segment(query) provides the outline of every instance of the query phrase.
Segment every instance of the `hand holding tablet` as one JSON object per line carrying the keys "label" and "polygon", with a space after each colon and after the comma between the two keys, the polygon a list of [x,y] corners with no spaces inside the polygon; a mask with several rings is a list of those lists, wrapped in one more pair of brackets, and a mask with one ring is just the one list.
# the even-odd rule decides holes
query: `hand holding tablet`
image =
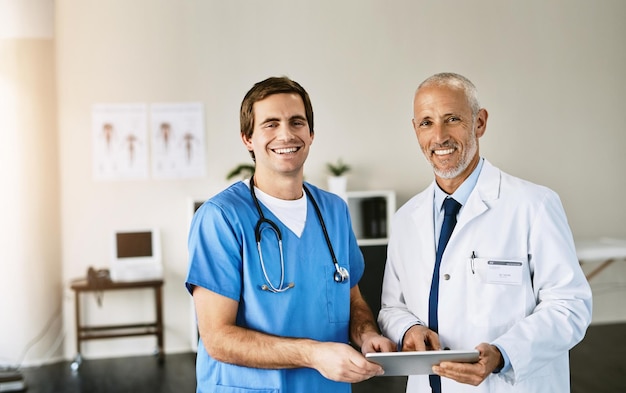
{"label": "hand holding tablet", "polygon": [[386,373],[382,376],[396,376],[419,375],[433,374],[432,366],[437,365],[443,361],[463,362],[472,363],[477,362],[479,358],[479,352],[476,350],[441,350],[437,351],[422,351],[400,352],[378,352],[368,353],[364,356],[370,361],[382,365]]}

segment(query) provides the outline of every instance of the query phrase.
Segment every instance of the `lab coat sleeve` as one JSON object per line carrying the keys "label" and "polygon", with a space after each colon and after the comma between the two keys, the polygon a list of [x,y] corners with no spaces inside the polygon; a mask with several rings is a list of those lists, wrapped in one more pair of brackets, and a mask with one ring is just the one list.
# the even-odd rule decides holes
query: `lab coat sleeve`
{"label": "lab coat sleeve", "polygon": [[512,326],[507,332],[496,339],[493,343],[503,347],[510,359],[512,368],[501,376],[511,383],[529,378],[552,361],[566,353],[582,339],[591,320],[592,304],[591,290],[579,264],[572,236],[562,204],[556,193],[547,191],[534,218],[529,233],[528,244],[531,273],[532,288],[537,304],[532,313]]}
{"label": "lab coat sleeve", "polygon": [[398,345],[398,350],[401,350],[404,335],[409,328],[415,325],[425,325],[425,323],[412,313],[408,308],[403,294],[401,278],[405,275],[403,272],[403,266],[398,258],[394,255],[394,244],[397,240],[392,237],[388,246],[388,252],[383,281],[381,300],[381,309],[379,313],[378,320],[379,325],[383,334]]}

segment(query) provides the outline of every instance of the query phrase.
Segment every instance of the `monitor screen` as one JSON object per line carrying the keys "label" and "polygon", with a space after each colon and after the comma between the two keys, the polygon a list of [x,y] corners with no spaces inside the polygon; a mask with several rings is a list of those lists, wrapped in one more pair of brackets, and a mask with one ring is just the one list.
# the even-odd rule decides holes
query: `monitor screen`
{"label": "monitor screen", "polygon": [[113,243],[112,258],[110,266],[111,277],[113,281],[136,281],[158,279],[162,277],[163,271],[161,260],[160,240],[159,231],[156,229],[143,229],[132,231],[115,231],[113,238]]}
{"label": "monitor screen", "polygon": [[149,257],[153,256],[152,231],[146,231],[144,232],[138,232],[116,233],[116,241],[117,247],[116,246],[117,258]]}

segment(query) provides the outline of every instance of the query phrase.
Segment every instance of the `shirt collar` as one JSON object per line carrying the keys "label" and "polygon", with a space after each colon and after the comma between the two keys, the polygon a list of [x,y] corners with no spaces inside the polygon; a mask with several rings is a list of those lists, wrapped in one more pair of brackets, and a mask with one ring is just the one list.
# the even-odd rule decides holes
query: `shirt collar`
{"label": "shirt collar", "polygon": [[470,175],[451,196],[446,193],[435,183],[434,204],[435,213],[437,213],[441,210],[444,199],[449,196],[453,198],[463,206],[465,205],[478,180],[484,162],[484,158],[481,157],[476,167]]}

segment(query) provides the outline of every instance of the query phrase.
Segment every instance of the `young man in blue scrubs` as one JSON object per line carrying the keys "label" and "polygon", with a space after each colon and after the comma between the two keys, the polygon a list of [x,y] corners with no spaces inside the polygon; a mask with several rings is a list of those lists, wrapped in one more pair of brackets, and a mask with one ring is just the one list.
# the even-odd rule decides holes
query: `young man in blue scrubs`
{"label": "young man in blue scrubs", "polygon": [[[381,367],[366,360],[363,353],[395,350],[395,344],[380,335],[371,311],[361,295],[358,284],[364,270],[364,261],[352,230],[348,207],[341,198],[304,182],[303,167],[314,139],[312,106],[307,92],[297,83],[285,77],[272,78],[256,83],[242,101],[240,116],[242,141],[256,163],[253,179],[236,183],[209,200],[198,209],[192,222],[189,240],[190,267],[186,284],[194,299],[200,335],[197,362],[197,392],[350,392],[352,384],[382,373]],[[349,342],[362,350],[355,350]]]}

